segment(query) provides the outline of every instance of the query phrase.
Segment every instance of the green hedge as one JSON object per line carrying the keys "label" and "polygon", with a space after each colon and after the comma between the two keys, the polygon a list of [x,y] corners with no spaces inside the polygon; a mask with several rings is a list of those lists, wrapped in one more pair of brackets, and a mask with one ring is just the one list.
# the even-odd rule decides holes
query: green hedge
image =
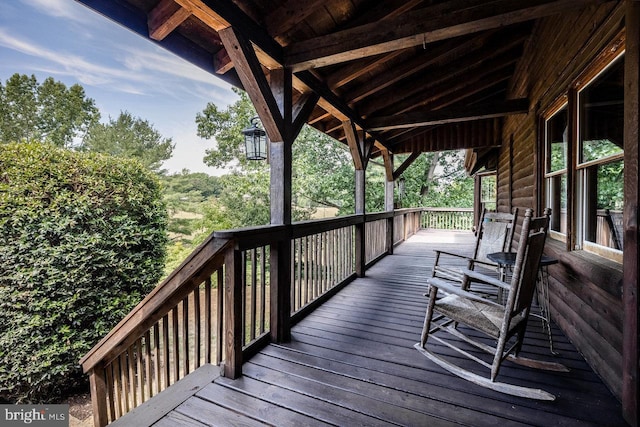
{"label": "green hedge", "polygon": [[100,155],[74,152],[39,144],[0,144],[0,397],[13,401],[49,401],[87,383],[78,363],[79,359],[131,310],[157,283],[162,275],[167,242],[166,233],[167,215],[157,179],[137,162]]}

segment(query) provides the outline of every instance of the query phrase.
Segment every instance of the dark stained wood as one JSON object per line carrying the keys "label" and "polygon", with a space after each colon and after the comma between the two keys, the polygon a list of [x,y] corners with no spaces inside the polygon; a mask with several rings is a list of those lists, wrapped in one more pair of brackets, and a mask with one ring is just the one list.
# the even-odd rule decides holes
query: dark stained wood
{"label": "dark stained wood", "polygon": [[[623,370],[621,363],[622,322],[618,316],[622,309],[621,297],[622,265],[574,249],[573,235],[569,234],[567,243],[548,239],[546,253],[560,259],[559,265],[550,268],[551,284],[552,318],[562,329],[612,391],[620,398]],[[557,107],[564,96],[573,99],[587,69],[593,63],[602,63],[601,55],[617,55],[623,15],[620,4],[606,4],[596,7],[585,8],[561,16],[554,16],[538,21],[515,72],[509,97],[528,96],[541,115]],[[505,210],[510,204],[518,208],[545,206],[540,190],[541,180],[536,180],[536,158],[540,115],[530,114],[526,117],[505,117],[502,140],[512,139],[511,149],[504,147],[500,153],[498,169],[498,207]],[[570,172],[568,185],[570,193],[577,188],[576,177]],[[575,200],[570,194],[568,202],[569,209],[576,205]],[[570,128],[568,136],[574,140],[576,129]],[[577,219],[577,212],[570,211],[570,221]],[[569,157],[570,166],[576,159]],[[571,110],[570,115],[575,116],[578,112]],[[584,21],[594,25],[583,26]]]}
{"label": "dark stained wood", "polygon": [[474,237],[471,233],[456,232],[440,233],[422,231],[367,271],[367,277],[355,280],[293,327],[291,343],[270,344],[244,364],[242,377],[235,380],[219,377],[169,413],[168,417],[178,414],[195,421],[228,420],[234,425],[252,425],[256,422],[282,426],[315,425],[470,425],[477,426],[514,425],[566,426],[599,425],[623,425],[619,403],[590,369],[573,346],[553,324],[554,347],[561,355],[551,356],[546,334],[537,318],[530,321],[523,351],[525,356],[562,363],[571,368],[569,373],[548,373],[505,362],[501,375],[507,380],[522,385],[537,385],[558,395],[556,402],[542,402],[518,398],[487,390],[447,373],[427,360],[412,347],[419,338],[426,306],[425,279],[429,277],[434,255],[433,248],[455,251],[471,247]]}
{"label": "dark stained wood", "polygon": [[231,27],[220,30],[219,34],[228,54],[234,63],[239,76],[258,114],[270,140],[277,142],[284,141],[283,117],[273,93],[251,44],[245,37]]}
{"label": "dark stained wood", "polygon": [[638,380],[639,367],[638,354],[638,326],[639,322],[638,289],[640,285],[638,261],[638,207],[640,196],[638,183],[640,134],[638,128],[640,124],[640,2],[626,0],[625,4],[626,10],[626,33],[624,103],[624,163],[625,167],[624,174],[625,187],[624,192],[624,255],[623,308],[624,312],[622,378],[622,399],[624,416],[629,424],[637,426],[640,412],[638,406],[639,385]]}
{"label": "dark stained wood", "polygon": [[223,253],[230,241],[223,239],[215,239],[213,235],[195,249],[189,257],[146,297],[104,338],[89,352],[79,361],[86,373],[101,361],[109,361],[111,357],[118,355],[131,345],[134,341],[159,320],[187,294],[193,285],[192,281],[198,283],[199,278],[210,274],[223,264]]}
{"label": "dark stained wood", "polygon": [[499,117],[515,114],[526,114],[529,110],[529,101],[526,99],[518,99],[516,100],[509,100],[502,103],[493,103],[432,111],[422,112],[415,112],[383,117],[373,117],[367,120],[368,128],[370,130],[376,131],[401,128],[429,126],[442,124],[476,120]]}
{"label": "dark stained wood", "polygon": [[108,422],[107,411],[107,406],[101,403],[105,401],[107,396],[107,387],[105,370],[100,366],[92,369],[89,378],[92,403],[93,422],[96,427],[106,426]]}
{"label": "dark stained wood", "polygon": [[240,280],[242,269],[242,253],[237,250],[230,250],[226,252],[225,260],[224,305],[225,309],[224,313],[225,321],[225,350],[224,375],[229,378],[238,378],[242,373],[242,320],[244,316],[242,308],[242,284]]}
{"label": "dark stained wood", "polygon": [[585,5],[586,1],[564,0],[537,2],[508,0],[503,2],[493,2],[490,7],[481,7],[485,2],[462,0],[470,7],[457,10],[449,4],[462,2],[449,2],[423,9],[409,16],[405,15],[390,19],[385,24],[396,31],[386,32],[376,31],[378,23],[369,24],[292,44],[285,49],[285,62],[296,71],[348,61],[354,59],[383,53],[433,42],[525,21],[557,13],[561,11]]}

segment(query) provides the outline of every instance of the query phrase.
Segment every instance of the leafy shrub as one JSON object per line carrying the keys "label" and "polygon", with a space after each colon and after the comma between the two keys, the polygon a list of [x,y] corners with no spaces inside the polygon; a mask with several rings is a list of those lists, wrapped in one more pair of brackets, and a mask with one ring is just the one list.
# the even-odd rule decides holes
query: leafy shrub
{"label": "leafy shrub", "polygon": [[166,232],[167,215],[156,177],[144,169],[139,162],[100,155],[73,152],[46,145],[29,143],[0,145],[0,397],[14,401],[48,401],[86,382],[78,363],[79,359],[131,310],[154,286],[162,276],[167,241]]}

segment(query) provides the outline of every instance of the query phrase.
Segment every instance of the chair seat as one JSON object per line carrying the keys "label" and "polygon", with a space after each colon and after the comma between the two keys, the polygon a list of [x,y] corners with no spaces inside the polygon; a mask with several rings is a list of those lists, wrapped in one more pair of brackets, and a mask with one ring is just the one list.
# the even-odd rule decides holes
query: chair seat
{"label": "chair seat", "polygon": [[[495,306],[494,304],[471,300],[455,295],[448,295],[436,301],[436,311],[446,316],[451,319],[465,324],[481,331],[494,338],[499,339],[501,325],[504,320],[504,309]],[[512,318],[510,323],[509,332],[513,331],[525,318],[523,315],[518,314]]]}

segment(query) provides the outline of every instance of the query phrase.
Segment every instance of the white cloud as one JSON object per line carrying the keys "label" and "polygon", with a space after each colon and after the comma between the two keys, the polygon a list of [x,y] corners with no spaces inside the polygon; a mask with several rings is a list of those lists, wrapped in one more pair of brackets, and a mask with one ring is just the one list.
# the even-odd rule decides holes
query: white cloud
{"label": "white cloud", "polygon": [[22,0],[23,3],[35,9],[40,12],[51,16],[69,19],[74,21],[81,22],[86,16],[83,9],[79,8],[76,3],[68,0]]}

